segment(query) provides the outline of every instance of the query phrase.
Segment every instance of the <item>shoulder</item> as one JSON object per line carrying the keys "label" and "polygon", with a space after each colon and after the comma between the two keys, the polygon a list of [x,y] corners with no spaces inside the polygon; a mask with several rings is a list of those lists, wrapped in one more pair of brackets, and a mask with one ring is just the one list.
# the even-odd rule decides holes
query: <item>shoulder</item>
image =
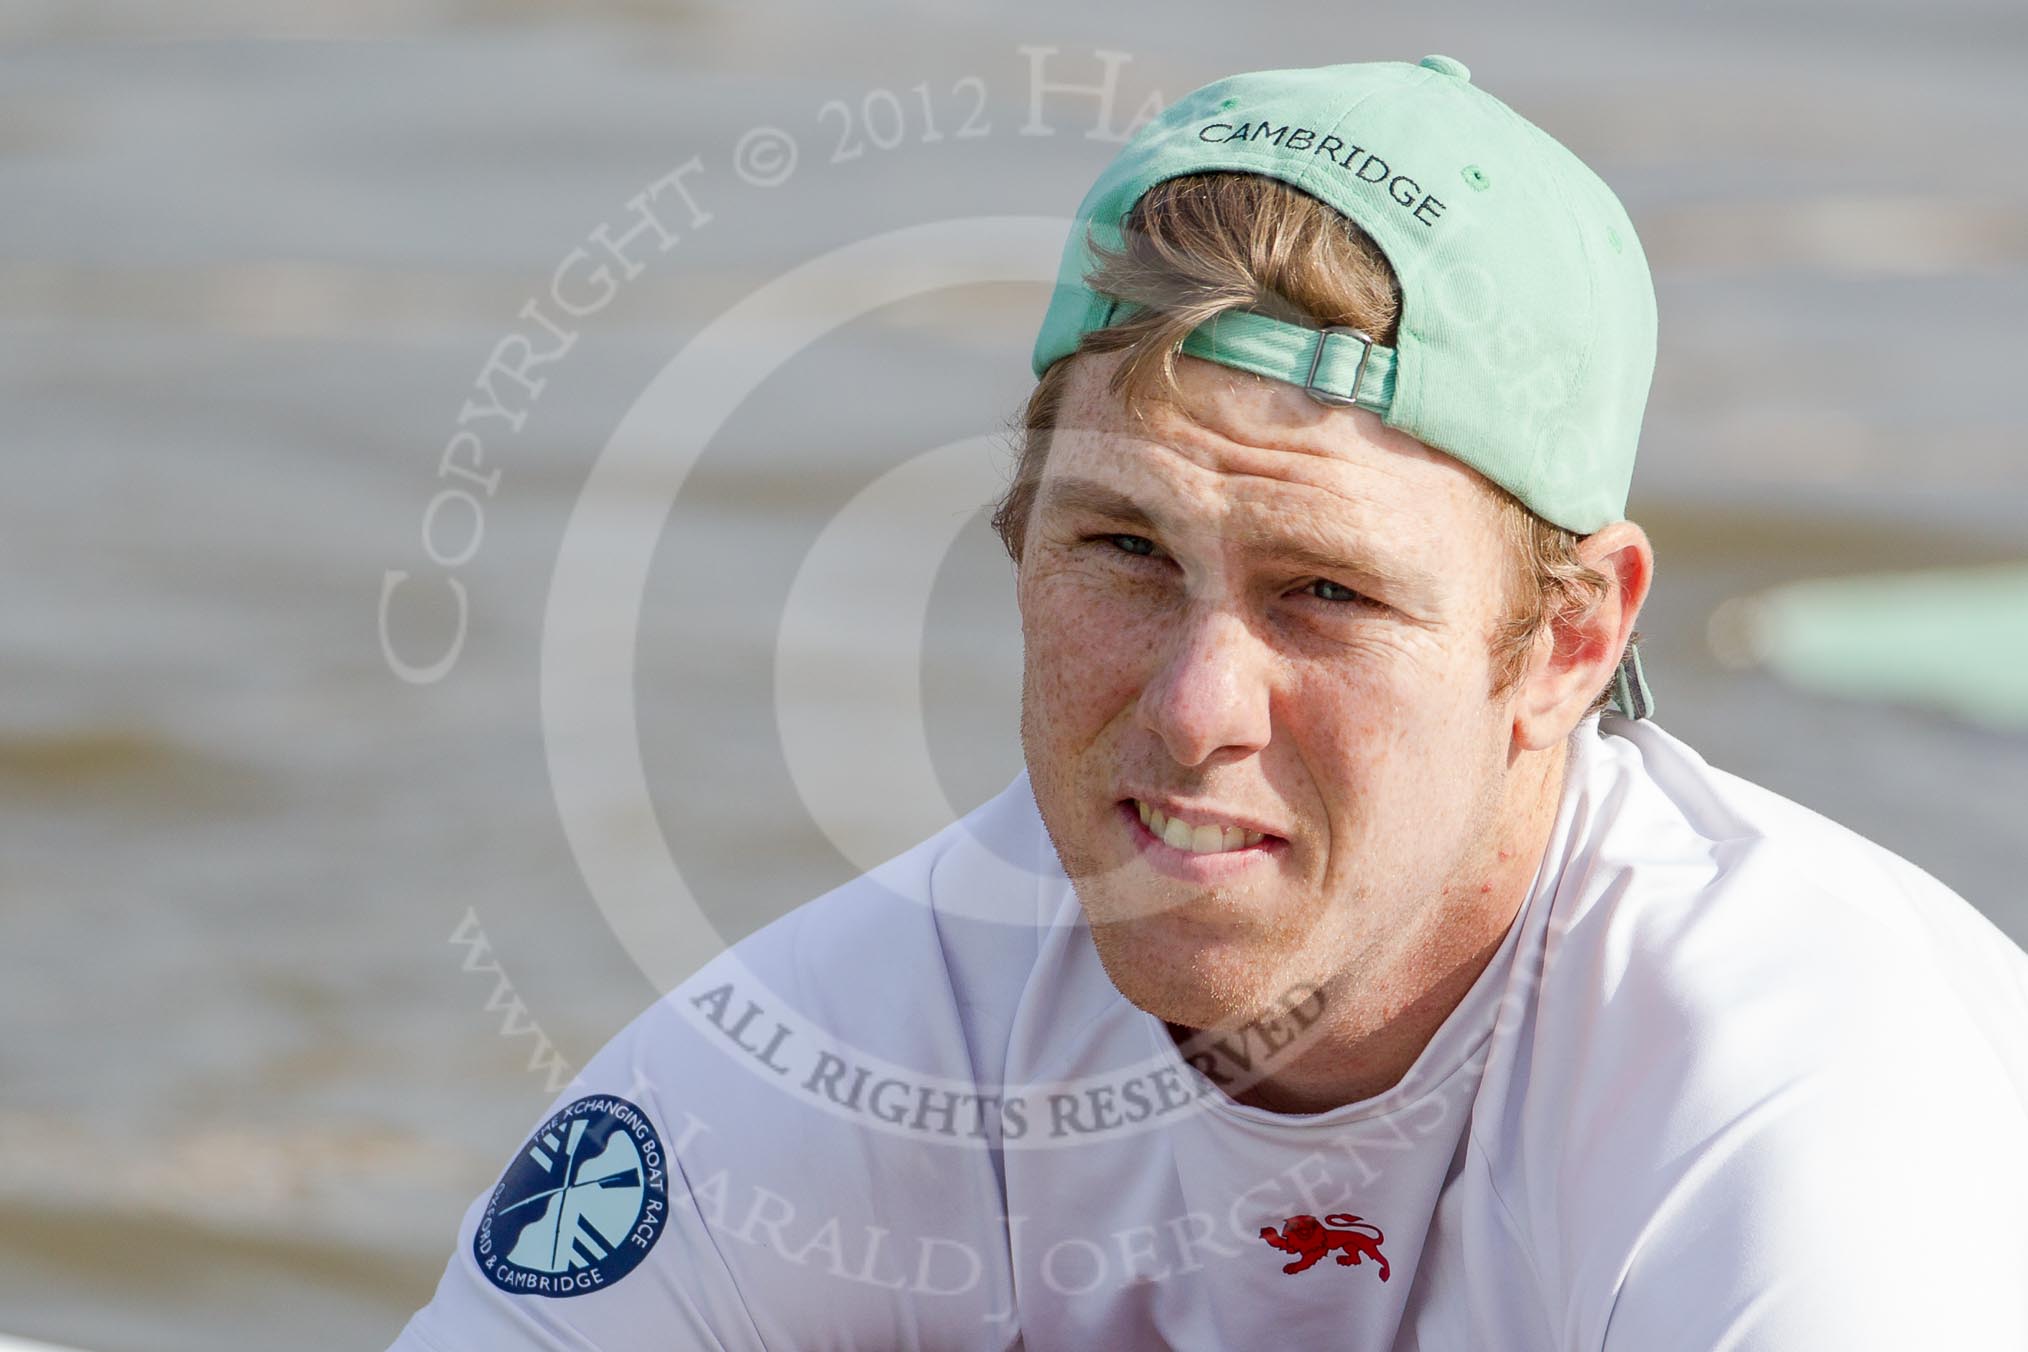
{"label": "shoulder", "polygon": [[1024,773],[994,798],[903,853],[816,898],[727,948],[643,1013],[596,1060],[669,1085],[726,1084],[772,1086],[837,1123],[851,1126],[872,1112],[866,1093],[885,1079],[968,1088],[1000,1078],[1007,1031],[1035,969],[1041,928],[1056,900],[1050,851]]}
{"label": "shoulder", "polygon": [[[1498,1143],[1504,1190],[1568,1301],[1578,1346],[1602,1346],[1608,1324],[1673,1347],[1726,1336],[1680,1309],[1692,1291],[1750,1302],[1775,1273],[1787,1272],[1795,1303],[1769,1299],[1761,1316],[1788,1330],[1833,1317],[1820,1304],[1844,1305],[1889,1328],[1905,1308],[1877,1309],[1846,1286],[1878,1258],[1846,1252],[1894,1214],[1919,1226],[1970,1275],[2028,1255],[2008,1215],[2028,1203],[2028,1175],[2017,1145],[2028,1132],[2028,958],[1965,902],[1912,864],[1799,804],[1715,768],[1662,729],[1612,719],[1575,784],[1572,839],[1541,936],[1538,994],[1508,1082],[1523,1092]],[[2019,1276],[1999,1286],[2016,1317],[2028,1310]]]}
{"label": "shoulder", "polygon": [[[641,1013],[607,1043],[550,1106],[489,1193],[471,1206],[437,1296],[412,1325],[418,1347],[550,1348],[540,1329],[568,1329],[567,1346],[658,1347],[675,1328],[702,1345],[800,1345],[844,1330],[869,1346],[898,1342],[912,1327],[976,1330],[991,1289],[991,1223],[999,1214],[989,1149],[1000,1122],[986,1094],[1037,945],[1033,910],[1054,898],[1035,853],[1040,827],[1024,775],[999,795],[923,842],[739,940]],[[581,1196],[586,1205],[551,1212],[550,1199]]]}
{"label": "shoulder", "polygon": [[727,960],[774,985],[813,1018],[858,1029],[863,1037],[902,1053],[933,1011],[983,1027],[1004,1022],[1017,1002],[1038,956],[1040,939],[1059,903],[1063,876],[1023,771],[998,794],[904,853],[828,892],[732,947]]}
{"label": "shoulder", "polygon": [[[1872,1029],[1862,1010],[1986,1057],[1987,1068],[2013,1078],[2028,1055],[2028,956],[1968,902],[1911,862],[1813,810],[1704,761],[1694,749],[1651,723],[1609,719],[1579,794],[1580,841],[1557,888],[1548,930],[1569,996],[1581,991],[1592,1010],[1653,1019],[1685,1049],[1709,1049],[1721,1063],[1747,1068],[1780,1053],[1752,1041],[1774,1024],[1812,1061],[1860,1043]],[[2028,1079],[2015,1085],[2028,1106]]]}

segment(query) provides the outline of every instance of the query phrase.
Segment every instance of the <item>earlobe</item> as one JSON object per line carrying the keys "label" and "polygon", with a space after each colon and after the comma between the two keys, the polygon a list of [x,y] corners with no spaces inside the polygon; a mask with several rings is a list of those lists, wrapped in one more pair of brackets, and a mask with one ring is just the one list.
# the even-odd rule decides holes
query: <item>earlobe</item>
{"label": "earlobe", "polygon": [[1513,712],[1513,735],[1516,746],[1524,750],[1547,750],[1563,740],[1584,716],[1594,697],[1612,679],[1649,590],[1653,573],[1653,550],[1642,528],[1629,520],[1603,527],[1579,543],[1579,557],[1609,581],[1608,591],[1587,610],[1552,616],[1530,654],[1528,672],[1517,692]]}
{"label": "earlobe", "polygon": [[1519,751],[1539,751],[1549,749],[1569,731],[1557,729],[1557,715],[1571,688],[1573,631],[1567,621],[1552,618],[1537,635],[1528,658],[1527,673],[1517,689],[1512,712],[1514,744]]}

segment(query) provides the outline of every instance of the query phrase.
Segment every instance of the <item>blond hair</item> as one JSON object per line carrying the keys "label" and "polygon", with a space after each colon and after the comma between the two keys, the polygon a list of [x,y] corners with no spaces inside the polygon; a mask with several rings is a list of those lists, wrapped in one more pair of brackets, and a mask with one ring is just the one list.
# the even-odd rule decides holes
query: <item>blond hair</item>
{"label": "blond hair", "polygon": [[[1098,265],[1086,278],[1092,290],[1138,309],[1107,327],[1083,334],[1077,353],[1126,353],[1107,385],[1137,420],[1157,401],[1189,417],[1176,376],[1177,347],[1196,326],[1226,310],[1249,310],[1306,326],[1346,325],[1360,329],[1384,345],[1394,345],[1400,305],[1399,287],[1390,264],[1369,237],[1340,212],[1278,179],[1241,172],[1211,172],[1170,178],[1148,189],[1124,222],[1122,249],[1091,243]],[[1507,609],[1489,637],[1494,679],[1490,698],[1501,698],[1518,684],[1538,636],[1558,615],[1585,614],[1612,593],[1612,580],[1577,556],[1578,535],[1541,518],[1501,486],[1472,476],[1497,507],[1509,559]],[[1013,479],[995,507],[991,525],[1018,566],[1028,521],[1068,384],[1069,360],[1058,360],[1044,374],[1011,429],[1017,453]],[[1588,713],[1606,707],[1612,692],[1610,683],[1595,696]]]}

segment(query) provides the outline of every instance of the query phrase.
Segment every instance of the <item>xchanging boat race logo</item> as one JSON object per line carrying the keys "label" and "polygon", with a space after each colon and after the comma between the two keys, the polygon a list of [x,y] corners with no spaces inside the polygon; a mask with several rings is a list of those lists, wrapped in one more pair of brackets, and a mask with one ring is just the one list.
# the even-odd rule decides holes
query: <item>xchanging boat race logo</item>
{"label": "xchanging boat race logo", "polygon": [[481,1270],[501,1290],[558,1297],[582,1294],[615,1282],[636,1267],[656,1242],[669,1215],[662,1141],[644,1112],[626,1099],[604,1095],[581,1098],[556,1113],[535,1132],[495,1187],[473,1237],[474,1256]]}

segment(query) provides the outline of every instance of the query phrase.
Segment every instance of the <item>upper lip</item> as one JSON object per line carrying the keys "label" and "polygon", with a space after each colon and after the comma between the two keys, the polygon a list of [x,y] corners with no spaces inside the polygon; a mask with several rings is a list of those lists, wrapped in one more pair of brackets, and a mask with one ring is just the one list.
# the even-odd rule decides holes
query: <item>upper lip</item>
{"label": "upper lip", "polygon": [[1141,792],[1129,792],[1127,801],[1137,800],[1162,813],[1165,817],[1178,818],[1190,825],[1214,823],[1268,836],[1287,838],[1276,827],[1250,815],[1214,805],[1195,803],[1169,797]]}

